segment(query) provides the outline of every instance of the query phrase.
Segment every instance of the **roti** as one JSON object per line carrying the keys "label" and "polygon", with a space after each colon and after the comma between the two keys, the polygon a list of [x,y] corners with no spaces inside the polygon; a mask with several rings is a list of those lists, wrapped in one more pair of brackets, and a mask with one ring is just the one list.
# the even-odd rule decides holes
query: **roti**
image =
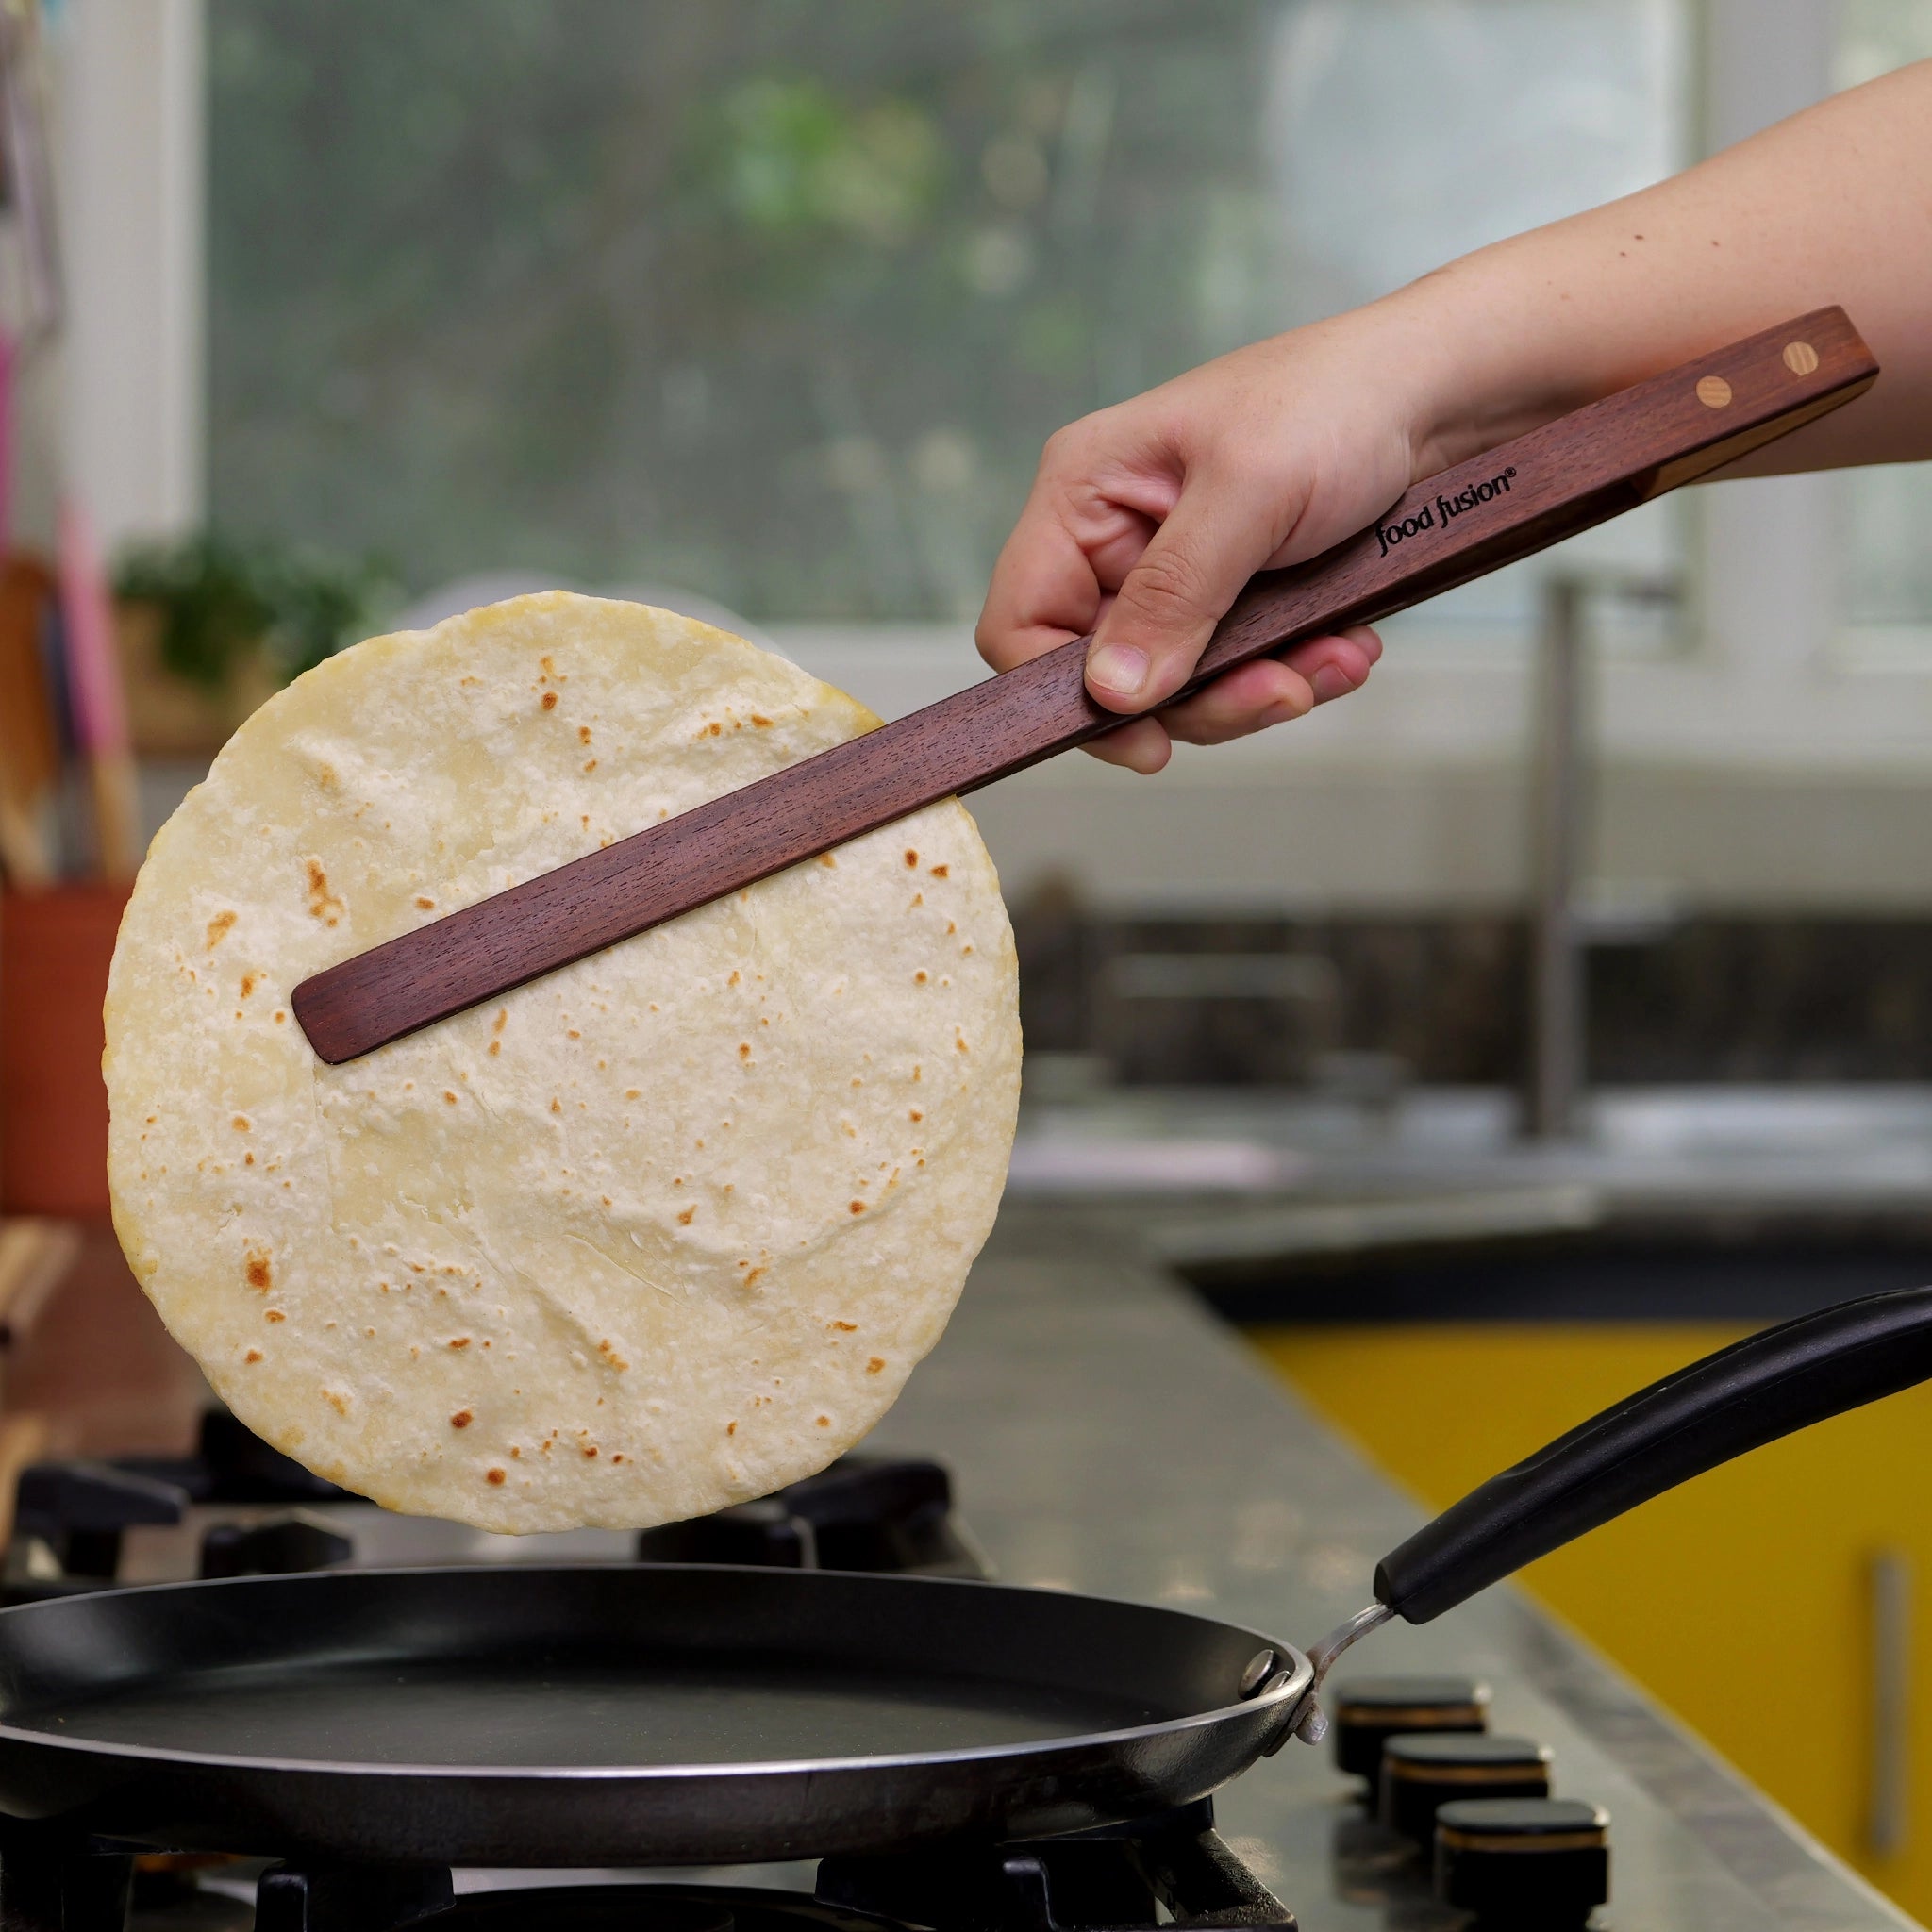
{"label": "roti", "polygon": [[756,1497],[822,1468],[871,1429],[941,1331],[997,1209],[1015,1123],[1020,1060],[1015,954],[992,864],[965,808],[950,800],[341,1068],[316,1058],[289,1008],[292,988],[315,971],[867,730],[879,721],[847,696],[742,640],[660,609],[550,592],[359,644],[306,675],[250,718],[154,841],[121,926],[105,1008],[114,1222],[131,1267],[168,1327],[246,1425],[308,1468],[390,1507],[511,1532],[655,1524]]}

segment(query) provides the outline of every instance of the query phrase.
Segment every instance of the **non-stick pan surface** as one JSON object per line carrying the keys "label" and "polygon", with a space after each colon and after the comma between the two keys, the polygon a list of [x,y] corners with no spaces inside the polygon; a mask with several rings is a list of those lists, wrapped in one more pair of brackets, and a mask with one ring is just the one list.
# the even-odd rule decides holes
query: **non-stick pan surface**
{"label": "non-stick pan surface", "polygon": [[[112,1591],[0,1610],[0,1810],[153,1844],[443,1863],[732,1862],[818,1856],[966,1830],[1028,1835],[1085,1828],[1198,1798],[1240,1772],[1281,1736],[1309,1674],[1300,1657],[1255,1632],[1174,1611],[1059,1593],[945,1580],[679,1565],[513,1567],[341,1572]],[[1293,1672],[1244,1700],[1243,1674],[1271,1647]]]}

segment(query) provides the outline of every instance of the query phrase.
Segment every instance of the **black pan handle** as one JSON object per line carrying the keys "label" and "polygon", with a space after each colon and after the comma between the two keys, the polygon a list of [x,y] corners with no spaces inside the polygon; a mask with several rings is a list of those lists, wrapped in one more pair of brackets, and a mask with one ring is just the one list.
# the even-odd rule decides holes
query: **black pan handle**
{"label": "black pan handle", "polygon": [[1414,1624],[1427,1622],[1518,1569],[1679,1483],[1793,1431],[1932,1378],[1932,1286],[1870,1295],[1774,1326],[1696,1362],[1612,1407],[1471,1492],[1386,1557],[1375,1571],[1378,1602]]}

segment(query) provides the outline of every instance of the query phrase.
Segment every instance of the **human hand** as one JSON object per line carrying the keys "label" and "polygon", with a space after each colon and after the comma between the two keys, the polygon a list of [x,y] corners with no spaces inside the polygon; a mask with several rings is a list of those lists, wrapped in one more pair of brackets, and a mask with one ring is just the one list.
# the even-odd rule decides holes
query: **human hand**
{"label": "human hand", "polygon": [[1173,740],[1214,744],[1286,721],[1361,686],[1380,653],[1380,640],[1366,626],[1302,641],[1278,658],[1250,661],[1171,707],[1218,622],[1253,573],[1306,560],[1368,525],[1420,475],[1435,427],[1417,372],[1427,360],[1426,345],[1404,318],[1373,308],[1245,348],[1062,429],[1047,442],[1030,497],[997,563],[976,636],[983,658],[1002,671],[1091,631],[1087,688],[1104,707],[1141,716],[1087,746],[1096,757],[1147,774],[1167,764]]}

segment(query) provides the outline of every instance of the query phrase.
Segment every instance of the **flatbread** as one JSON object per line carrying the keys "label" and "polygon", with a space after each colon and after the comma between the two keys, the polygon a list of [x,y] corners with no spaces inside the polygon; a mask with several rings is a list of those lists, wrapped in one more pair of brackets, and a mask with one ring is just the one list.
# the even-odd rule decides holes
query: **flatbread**
{"label": "flatbread", "polygon": [[1020,1053],[1013,946],[992,864],[967,812],[952,800],[340,1069],[318,1060],[288,1008],[291,988],[318,969],[874,726],[871,712],[782,659],[699,623],[643,607],[549,592],[360,644],[298,679],[241,728],[153,843],[121,928],[105,1009],[114,1219],[130,1265],[165,1322],[243,1423],[310,1469],[391,1507],[513,1532],[676,1521],[761,1494],[823,1467],[872,1427],[941,1332],[998,1206],[1015,1122]]}

